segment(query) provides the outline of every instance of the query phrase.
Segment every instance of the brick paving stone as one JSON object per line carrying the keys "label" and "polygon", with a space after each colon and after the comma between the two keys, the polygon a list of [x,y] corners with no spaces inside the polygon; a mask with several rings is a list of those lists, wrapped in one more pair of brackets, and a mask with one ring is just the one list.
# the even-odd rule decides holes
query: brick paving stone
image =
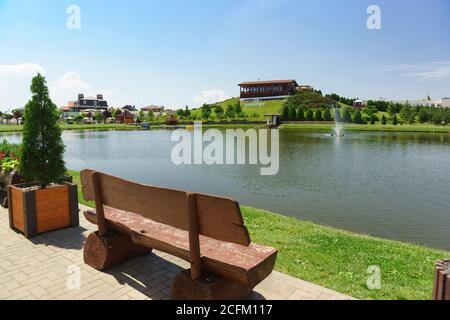
{"label": "brick paving stone", "polygon": [[[154,251],[150,254],[128,261],[106,272],[100,272],[84,264],[83,259],[83,244],[89,233],[96,230],[95,226],[86,221],[84,217],[80,214],[80,227],[60,230],[40,235],[32,239],[28,240],[21,235],[9,229],[7,209],[0,208],[0,277],[0,299],[52,299],[56,300],[85,299],[106,299],[123,300],[136,299],[140,300],[155,299],[165,300],[170,299],[171,287],[173,280],[178,272],[189,267],[189,263],[163,252]],[[288,299],[300,300],[323,299],[344,300],[352,298],[323,287],[274,271],[267,279],[257,286],[248,299],[271,299],[275,300]],[[80,289],[69,289],[67,285],[71,275],[68,271],[70,266],[80,267],[81,283]],[[79,209],[85,208],[81,204]]]}

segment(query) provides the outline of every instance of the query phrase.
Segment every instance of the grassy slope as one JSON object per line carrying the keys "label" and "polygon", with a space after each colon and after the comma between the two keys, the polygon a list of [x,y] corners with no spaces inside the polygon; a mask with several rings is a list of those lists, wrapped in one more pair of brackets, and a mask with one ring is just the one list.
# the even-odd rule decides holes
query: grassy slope
{"label": "grassy slope", "polygon": [[[245,101],[241,104],[243,111],[248,115],[251,120],[260,120],[262,121],[267,119],[264,116],[264,114],[279,113],[282,106],[286,100],[284,99],[278,99],[276,100],[272,100],[260,101],[264,104],[261,106],[246,106]],[[214,104],[219,105],[226,111],[227,106],[231,104],[235,105],[239,98],[233,98]],[[201,108],[191,110],[192,114],[201,117]],[[252,117],[253,114],[258,114],[258,117]],[[214,116],[214,107],[211,114]]]}
{"label": "grassy slope", "polygon": [[[445,133],[450,132],[450,126],[439,126],[427,124],[422,124],[406,125],[408,124],[394,126],[390,124],[384,125],[378,123],[373,125],[369,124],[364,125],[358,124],[344,124],[343,126],[344,130],[355,131],[381,131],[404,132],[428,132]],[[318,122],[316,123],[309,123],[283,124],[281,128],[288,129],[313,130],[322,130],[331,131],[335,124],[331,124]]]}
{"label": "grassy slope", "polygon": [[[279,250],[276,266],[277,270],[291,275],[361,299],[431,299],[434,268],[434,261],[440,258],[448,257],[450,253],[415,245],[360,235],[295,219],[248,207],[242,207],[245,220],[253,241],[275,247]],[[381,269],[382,290],[367,290],[366,282],[368,277],[367,268],[371,265],[378,265]],[[92,206],[92,202],[85,202],[79,190],[79,202]],[[74,176],[74,182],[79,183],[79,173],[71,172]]]}
{"label": "grassy slope", "polygon": [[[76,124],[70,125],[64,124],[60,126],[64,130],[81,130],[85,129],[94,130],[107,130],[111,129],[116,130],[128,130],[140,128],[134,125],[112,124]],[[22,125],[0,125],[0,132],[18,132],[22,131]]]}

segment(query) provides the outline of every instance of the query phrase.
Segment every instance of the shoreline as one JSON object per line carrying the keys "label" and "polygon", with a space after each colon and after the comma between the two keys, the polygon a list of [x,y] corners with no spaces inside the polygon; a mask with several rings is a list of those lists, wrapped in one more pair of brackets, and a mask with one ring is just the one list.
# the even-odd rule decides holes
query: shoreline
{"label": "shoreline", "polygon": [[[241,206],[246,225],[250,232],[252,241],[274,247],[279,250],[276,266],[276,270],[290,275],[360,299],[431,299],[434,274],[434,264],[436,260],[450,256],[450,252],[444,250],[431,248],[421,245],[380,238],[356,233],[302,220],[263,210],[245,206]],[[368,268],[375,265],[381,269],[382,288],[378,290],[369,290],[366,285],[369,275]],[[88,206],[94,207],[93,202],[85,202],[78,187],[79,202]],[[73,175],[74,183],[79,184],[79,171],[68,171]]]}
{"label": "shoreline", "polygon": [[[378,124],[372,125],[368,124],[364,125],[356,124],[342,124],[343,131],[364,131],[368,132],[372,131],[381,132],[396,132],[427,133],[431,134],[438,133],[446,133],[450,134],[450,126],[422,125],[382,125]],[[61,130],[66,131],[128,131],[141,130],[140,125],[106,124],[87,125],[81,124],[79,125],[61,125]],[[335,125],[331,123],[320,123],[308,122],[306,123],[283,123],[279,128],[289,130],[333,131]],[[241,122],[231,123],[204,123],[202,127],[209,128],[252,128],[265,126],[263,123],[249,122]],[[0,133],[20,133],[22,130],[22,125],[0,125]],[[151,125],[150,130],[164,128],[164,126],[159,124]],[[180,126],[191,125],[181,123]]]}

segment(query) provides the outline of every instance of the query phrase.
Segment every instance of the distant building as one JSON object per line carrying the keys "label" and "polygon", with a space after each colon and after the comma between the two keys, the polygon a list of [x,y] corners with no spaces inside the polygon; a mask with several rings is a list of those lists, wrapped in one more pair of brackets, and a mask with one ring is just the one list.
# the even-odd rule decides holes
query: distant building
{"label": "distant building", "polygon": [[361,109],[366,107],[367,105],[366,101],[358,99],[353,102],[353,107],[356,108]]}
{"label": "distant building", "polygon": [[133,124],[135,121],[135,115],[126,109],[125,109],[117,116],[117,120],[122,124]]}
{"label": "distant building", "polygon": [[450,98],[433,99],[428,95],[429,96],[425,99],[419,100],[411,100],[401,101],[401,103],[408,104],[412,106],[420,106],[435,107],[450,108]]}
{"label": "distant building", "polygon": [[78,94],[78,99],[74,102],[74,106],[70,108],[72,112],[79,112],[85,110],[103,111],[108,109],[108,105],[107,101],[103,99],[103,95],[98,93],[96,97],[85,97],[84,94]]}
{"label": "distant building", "polygon": [[152,111],[155,117],[158,117],[164,114],[165,110],[165,107],[163,106],[150,105],[141,108],[141,111],[147,112]]}
{"label": "distant building", "polygon": [[122,106],[122,110],[127,110],[133,113],[136,112],[136,113],[140,111],[134,106],[128,105],[127,105],[123,107]]}
{"label": "distant building", "polygon": [[[240,90],[240,98],[243,100],[248,100],[259,99],[261,100],[286,98],[295,93],[299,88],[298,83],[294,80],[273,80],[271,81],[264,81],[244,82],[239,84]],[[306,88],[311,86],[302,86]]]}
{"label": "distant building", "polygon": [[60,108],[63,114],[64,119],[65,118],[78,116],[81,112],[85,113],[90,112],[102,112],[108,109],[108,105],[107,101],[103,99],[103,95],[98,93],[96,97],[85,97],[84,94],[78,94],[78,100],[68,102],[68,105]]}
{"label": "distant building", "polygon": [[315,89],[310,85],[299,85],[298,88],[298,90],[301,90],[312,91]]}

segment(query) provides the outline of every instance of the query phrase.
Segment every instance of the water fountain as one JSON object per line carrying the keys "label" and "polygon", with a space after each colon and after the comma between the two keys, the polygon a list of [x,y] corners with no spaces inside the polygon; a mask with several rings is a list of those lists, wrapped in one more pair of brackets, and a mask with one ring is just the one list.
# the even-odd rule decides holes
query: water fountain
{"label": "water fountain", "polygon": [[344,136],[343,130],[342,132],[343,127],[339,120],[340,116],[339,110],[336,105],[333,105],[334,114],[335,126],[333,129],[334,131],[335,132],[329,135],[333,137],[335,136],[338,137]]}

